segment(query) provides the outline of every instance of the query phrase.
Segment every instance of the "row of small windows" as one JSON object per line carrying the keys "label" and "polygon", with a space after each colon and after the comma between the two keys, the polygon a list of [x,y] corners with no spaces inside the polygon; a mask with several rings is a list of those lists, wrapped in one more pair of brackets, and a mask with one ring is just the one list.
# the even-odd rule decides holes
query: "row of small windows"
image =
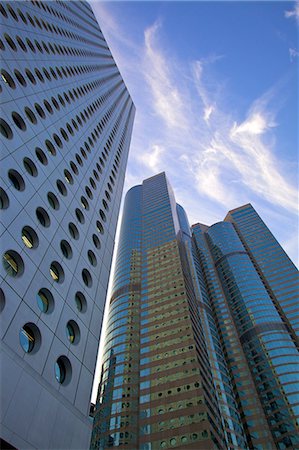
{"label": "row of small windows", "polygon": [[[43,48],[37,40],[35,40],[35,44],[40,53],[44,54],[44,49],[47,54],[57,54],[65,57],[66,56],[92,57],[110,59],[106,54],[96,52],[88,51],[76,48],[58,44],[52,44],[48,41],[48,45],[42,40]],[[15,41],[5,32],[4,37],[10,48],[15,52],[17,52],[17,47]],[[27,48],[19,36],[19,39],[17,40],[20,47],[23,51],[27,52]],[[114,62],[105,66],[111,68],[117,66]],[[1,39],[1,50],[6,50],[3,42]],[[29,45],[30,49],[35,53],[35,50],[32,43],[32,45]],[[28,43],[29,38],[26,42]]]}
{"label": "row of small windows", "polygon": [[[24,272],[24,263],[22,258],[20,254],[13,250],[8,250],[3,254],[2,259],[3,266],[8,275],[12,277],[17,277],[21,276]],[[59,262],[54,261],[50,264],[49,271],[50,275],[55,282],[60,284],[64,282],[65,274],[63,268]],[[90,273],[88,269],[84,268],[81,273],[82,279],[84,284],[88,287],[92,287],[92,278]],[[22,238],[26,246],[27,245],[34,245],[33,235],[29,233],[28,228],[31,227],[27,227],[26,233],[23,232]],[[70,253],[71,249],[69,244],[65,241],[61,241],[61,250],[70,257]],[[92,265],[95,265],[96,260],[94,254],[91,250],[88,254],[88,257]]]}
{"label": "row of small windows", "polygon": [[[76,118],[80,126],[83,126],[82,121],[85,122],[100,108],[105,100],[104,97],[109,95],[122,83],[119,83],[111,89],[103,96],[98,99],[80,113],[81,119],[77,114]],[[92,134],[93,140],[89,136],[88,141],[92,147],[97,140],[95,135],[98,137],[111,116],[113,111],[124,94],[125,91],[123,90],[110,110],[105,115],[98,124],[97,127]],[[13,132],[9,124],[2,118],[0,118],[0,131],[3,136],[8,139],[13,139]],[[27,127],[23,117],[14,110],[11,114],[14,123],[21,131],[26,131]],[[35,114],[29,107],[25,107],[24,111],[29,121],[33,124],[37,124],[37,120]],[[44,119],[45,117],[44,111],[39,104],[35,103],[36,110],[40,117]],[[62,148],[63,144],[59,136],[54,132],[53,138],[58,147]],[[53,115],[53,108],[47,100],[44,100],[44,104],[49,113]],[[70,140],[67,133],[64,128],[60,128],[61,135],[65,141]],[[60,106],[54,96],[51,99],[54,106],[57,110],[60,110]],[[74,134],[74,130],[68,122],[65,127],[73,137]],[[59,93],[58,98],[61,105],[65,106],[64,100]],[[72,123],[75,129],[78,130],[78,126],[75,120],[72,118]],[[63,94],[69,103],[70,101],[66,93]],[[69,90],[70,97],[74,100],[74,98]],[[113,130],[113,135],[116,133]],[[83,88],[78,88],[79,90]]]}
{"label": "row of small windows", "polygon": [[[29,23],[34,27],[38,26],[40,29],[44,28],[48,32],[58,34],[67,38],[72,39],[94,45],[107,50],[107,46],[102,45],[88,39],[84,38],[80,35],[68,30],[61,28],[56,24],[51,24],[47,21],[42,20],[44,19],[38,19],[36,16],[32,17],[27,11],[26,15],[18,8],[16,12],[9,3],[6,7],[12,18],[18,23],[20,17],[23,23],[27,25],[29,20]],[[8,15],[4,5],[0,4],[0,12],[4,18],[8,18]],[[45,5],[49,13],[55,15],[60,15],[62,19],[61,13],[57,12],[52,8],[47,5]],[[76,27],[84,30],[85,28],[74,22],[73,23]],[[103,40],[103,39],[100,33],[97,33],[97,37]],[[69,21],[69,19],[64,16],[64,20]],[[94,35],[96,33],[91,33]]]}
{"label": "row of small windows", "polygon": [[[37,68],[34,69],[35,73],[39,80],[43,83],[45,82],[44,76],[50,81],[57,80],[59,76],[60,79],[66,78],[91,72],[103,70],[107,66],[99,65],[92,65],[88,66],[60,66],[60,68],[57,66],[54,67],[50,66],[47,70],[45,66],[40,70]],[[86,92],[101,86],[106,82],[114,78],[119,76],[119,72],[115,72],[110,75],[84,85],[83,88]],[[29,69],[25,69],[25,74],[23,74],[19,70],[15,69],[14,74],[20,85],[27,86],[27,83],[24,77],[26,75],[32,84],[37,84],[33,74]],[[4,69],[1,69],[1,75],[2,79],[10,88],[15,89],[16,85],[12,75]],[[78,95],[84,95],[83,89],[72,90],[78,99]],[[0,41],[0,47],[1,45],[1,39]],[[69,102],[66,96],[66,100]]]}

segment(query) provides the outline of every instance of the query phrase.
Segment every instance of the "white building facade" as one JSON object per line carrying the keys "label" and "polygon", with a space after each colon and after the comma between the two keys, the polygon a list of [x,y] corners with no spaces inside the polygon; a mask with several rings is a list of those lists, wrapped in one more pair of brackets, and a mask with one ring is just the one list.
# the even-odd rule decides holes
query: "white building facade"
{"label": "white building facade", "polygon": [[1,342],[1,441],[4,447],[8,444],[18,449],[84,449],[89,447],[91,424],[89,416],[90,399],[119,209],[134,117],[135,108],[88,2],[29,1],[25,2],[2,2],[0,7],[1,89],[0,133],[1,137],[1,184],[0,195],[1,217],[1,281],[0,294]]}

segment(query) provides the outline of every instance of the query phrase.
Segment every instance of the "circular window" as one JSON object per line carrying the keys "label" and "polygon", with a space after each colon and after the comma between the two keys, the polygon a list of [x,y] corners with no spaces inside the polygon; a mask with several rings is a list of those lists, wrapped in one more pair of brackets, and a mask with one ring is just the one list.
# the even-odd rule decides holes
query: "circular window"
{"label": "circular window", "polygon": [[3,291],[0,287],[0,313],[2,312],[5,306],[5,296]]}
{"label": "circular window", "polygon": [[67,194],[67,190],[64,184],[61,180],[57,180],[56,184],[59,192],[64,196],[68,195]]}
{"label": "circular window", "polygon": [[52,107],[47,100],[44,100],[44,105],[47,110],[50,114],[53,114],[53,110]]}
{"label": "circular window", "polygon": [[9,205],[9,199],[5,191],[0,187],[0,209],[7,209]]}
{"label": "circular window", "polygon": [[36,81],[32,73],[29,69],[25,69],[25,72],[28,78],[31,82],[32,84],[36,84]]}
{"label": "circular window", "polygon": [[26,131],[26,125],[22,117],[16,112],[12,112],[12,118],[15,124],[20,130],[25,131]]}
{"label": "circular window", "polygon": [[27,83],[25,79],[21,73],[22,72],[19,72],[16,68],[14,71],[16,78],[21,85],[22,86],[27,86]]}
{"label": "circular window", "polygon": [[1,77],[5,84],[7,84],[10,88],[15,89],[16,87],[15,83],[13,79],[8,72],[3,69],[1,71]]}
{"label": "circular window", "polygon": [[103,205],[106,210],[109,210],[109,207],[105,199],[102,200]]}
{"label": "circular window", "polygon": [[44,112],[40,105],[38,103],[34,103],[36,104],[34,105],[37,112],[39,116],[43,119],[45,119],[45,117],[46,117]]}
{"label": "circular window", "polygon": [[87,304],[86,299],[83,293],[79,291],[75,293],[75,300],[76,306],[78,311],[83,313],[85,312],[87,308]]}
{"label": "circular window", "polygon": [[56,151],[54,146],[51,141],[47,140],[46,139],[45,144],[47,149],[49,153],[50,154],[54,156],[56,155]]}
{"label": "circular window", "polygon": [[58,283],[62,283],[63,282],[65,277],[63,269],[61,265],[56,261],[55,261],[51,263],[50,268],[50,274],[54,281]]}
{"label": "circular window", "polygon": [[23,191],[25,188],[25,183],[23,178],[20,174],[20,173],[15,170],[11,169],[8,173],[8,177],[15,189],[19,191]]}
{"label": "circular window", "polygon": [[59,202],[55,194],[51,192],[48,192],[47,197],[50,205],[54,210],[58,210],[60,206],[59,203]]}
{"label": "circular window", "polygon": [[177,442],[176,438],[172,438],[171,440],[170,438],[170,444],[173,446],[175,446]]}
{"label": "circular window", "polygon": [[23,163],[26,170],[31,176],[36,177],[38,173],[36,166],[33,161],[29,158],[27,158],[27,157],[23,159]]}
{"label": "circular window", "polygon": [[84,209],[89,210],[89,204],[87,200],[84,196],[81,196],[81,204]]}
{"label": "circular window", "polygon": [[85,189],[87,196],[91,199],[93,199],[93,195],[89,187],[86,186]]}
{"label": "circular window", "polygon": [[55,377],[59,384],[67,385],[71,381],[72,370],[71,365],[69,359],[65,356],[60,356],[55,363],[54,369],[55,373]]}
{"label": "circular window", "polygon": [[78,208],[76,208],[75,213],[78,220],[81,224],[84,224],[85,220],[84,216],[80,209]]}
{"label": "circular window", "polygon": [[99,213],[103,221],[106,222],[106,216],[103,210],[101,208],[99,212]]}
{"label": "circular window", "polygon": [[40,332],[38,328],[35,324],[31,323],[27,323],[20,329],[19,336],[20,345],[26,353],[36,352],[40,346],[41,338]]}
{"label": "circular window", "polygon": [[54,299],[51,293],[48,289],[44,288],[43,288],[41,289],[40,289],[36,296],[37,304],[41,312],[45,313],[49,313],[53,311],[54,307]]}
{"label": "circular window", "polygon": [[23,261],[21,257],[18,253],[13,250],[9,250],[3,254],[2,259],[3,264],[4,268],[9,275],[13,277],[18,277],[22,275],[24,271],[24,265]]}
{"label": "circular window", "polygon": [[187,436],[182,436],[181,438],[181,442],[184,443],[186,443],[188,440]]}
{"label": "circular window", "polygon": [[24,226],[21,234],[22,240],[26,246],[27,247],[31,249],[36,248],[39,244],[39,240],[36,232],[29,226]]}
{"label": "circular window", "polygon": [[162,448],[166,448],[167,444],[166,441],[162,441],[160,444],[161,449]]}
{"label": "circular window", "polygon": [[30,121],[32,124],[36,124],[37,122],[36,116],[35,115],[31,109],[27,107],[26,106],[24,110],[27,117]]}
{"label": "circular window", "polygon": [[46,165],[48,164],[48,161],[46,156],[42,149],[41,150],[38,146],[35,150],[36,155],[38,159],[41,163],[41,164]]}
{"label": "circular window", "polygon": [[71,161],[70,164],[70,166],[74,174],[78,175],[79,172],[77,167],[73,161]]}
{"label": "circular window", "polygon": [[71,344],[76,344],[79,342],[80,338],[80,331],[79,327],[75,321],[71,320],[67,323],[66,328],[66,332],[67,338]]}
{"label": "circular window", "polygon": [[84,283],[87,287],[91,287],[92,285],[92,278],[90,273],[87,269],[83,269],[82,272],[82,278]]}
{"label": "circular window", "polygon": [[2,135],[3,136],[8,139],[12,139],[13,135],[12,131],[10,127],[6,121],[4,119],[0,118],[0,131]]}
{"label": "circular window", "polygon": [[99,221],[97,221],[96,224],[97,230],[102,234],[104,234],[104,229],[102,223]]}
{"label": "circular window", "polygon": [[57,134],[55,132],[53,135],[53,138],[55,142],[58,146],[60,148],[64,147],[63,146],[63,144],[61,140]]}
{"label": "circular window", "polygon": [[69,230],[71,237],[75,239],[76,240],[80,239],[79,238],[79,232],[75,224],[71,222],[70,224],[69,222]]}
{"label": "circular window", "polygon": [[93,242],[96,248],[99,249],[101,248],[101,244],[99,239],[98,236],[97,237],[94,233],[92,236]]}
{"label": "circular window", "polygon": [[88,250],[88,256],[89,262],[90,262],[92,266],[96,266],[97,264],[97,259],[93,251],[92,250]]}
{"label": "circular window", "polygon": [[76,159],[79,165],[82,166],[83,164],[83,162],[81,158],[77,153],[76,155]]}
{"label": "circular window", "polygon": [[48,214],[44,208],[40,207],[39,206],[36,210],[36,215],[38,220],[42,226],[47,228],[48,227],[50,226],[50,218]]}
{"label": "circular window", "polygon": [[73,184],[73,178],[70,172],[66,169],[64,171],[65,180],[70,184]]}
{"label": "circular window", "polygon": [[63,254],[65,258],[70,259],[72,258],[73,254],[72,249],[70,245],[66,240],[62,240],[60,244],[60,247]]}

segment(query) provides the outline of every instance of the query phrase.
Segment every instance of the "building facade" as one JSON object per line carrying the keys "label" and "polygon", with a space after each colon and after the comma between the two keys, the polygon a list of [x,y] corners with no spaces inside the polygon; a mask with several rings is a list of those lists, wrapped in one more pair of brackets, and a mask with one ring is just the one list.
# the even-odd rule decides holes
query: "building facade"
{"label": "building facade", "polygon": [[30,1],[26,2],[2,2],[0,6],[1,28],[1,109],[0,120],[1,142],[1,287],[0,291],[1,321],[1,443],[20,449],[83,449],[89,446],[91,427],[89,408],[101,326],[120,203],[135,111],[132,101],[89,4],[84,1]]}
{"label": "building facade", "polygon": [[[253,215],[255,226],[263,227],[265,235],[269,236],[269,246],[284,258],[290,282],[288,288],[285,278],[282,286],[285,293],[292,292],[297,271],[252,207],[247,205],[230,212],[224,221],[211,226],[196,224],[190,229],[186,215],[182,207],[176,203],[166,175],[162,173],[144,181],[142,185],[133,187],[126,196],[105,340],[102,371],[97,401],[91,444],[91,450],[115,447],[145,450],[154,450],[163,448],[202,449],[273,449],[296,448],[298,444],[298,393],[299,360],[294,327],[274,293],[280,292],[273,267],[270,281],[253,255],[253,246],[258,247],[259,237],[253,240],[248,219],[244,225],[240,218]],[[264,236],[262,257],[271,266],[265,253],[268,246]]]}

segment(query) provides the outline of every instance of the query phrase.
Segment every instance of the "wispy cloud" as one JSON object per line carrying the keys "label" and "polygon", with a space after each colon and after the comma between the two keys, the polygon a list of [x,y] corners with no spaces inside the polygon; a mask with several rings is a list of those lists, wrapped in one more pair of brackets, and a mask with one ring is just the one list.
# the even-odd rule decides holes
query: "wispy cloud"
{"label": "wispy cloud", "polygon": [[180,89],[176,86],[169,62],[164,55],[162,49],[159,49],[157,41],[158,32],[161,27],[161,21],[157,20],[152,26],[145,30],[145,51],[143,63],[143,71],[145,78],[151,89],[154,103],[154,108],[156,112],[167,126],[184,128],[187,124],[184,112],[184,98],[181,94]]}
{"label": "wispy cloud", "polygon": [[299,51],[298,53],[297,49],[293,48],[289,48],[289,54],[291,63],[292,62],[299,56]]}
{"label": "wispy cloud", "polygon": [[288,18],[295,18],[298,24],[299,24],[299,1],[295,2],[294,8],[291,10],[286,10],[285,13],[285,17]]}

